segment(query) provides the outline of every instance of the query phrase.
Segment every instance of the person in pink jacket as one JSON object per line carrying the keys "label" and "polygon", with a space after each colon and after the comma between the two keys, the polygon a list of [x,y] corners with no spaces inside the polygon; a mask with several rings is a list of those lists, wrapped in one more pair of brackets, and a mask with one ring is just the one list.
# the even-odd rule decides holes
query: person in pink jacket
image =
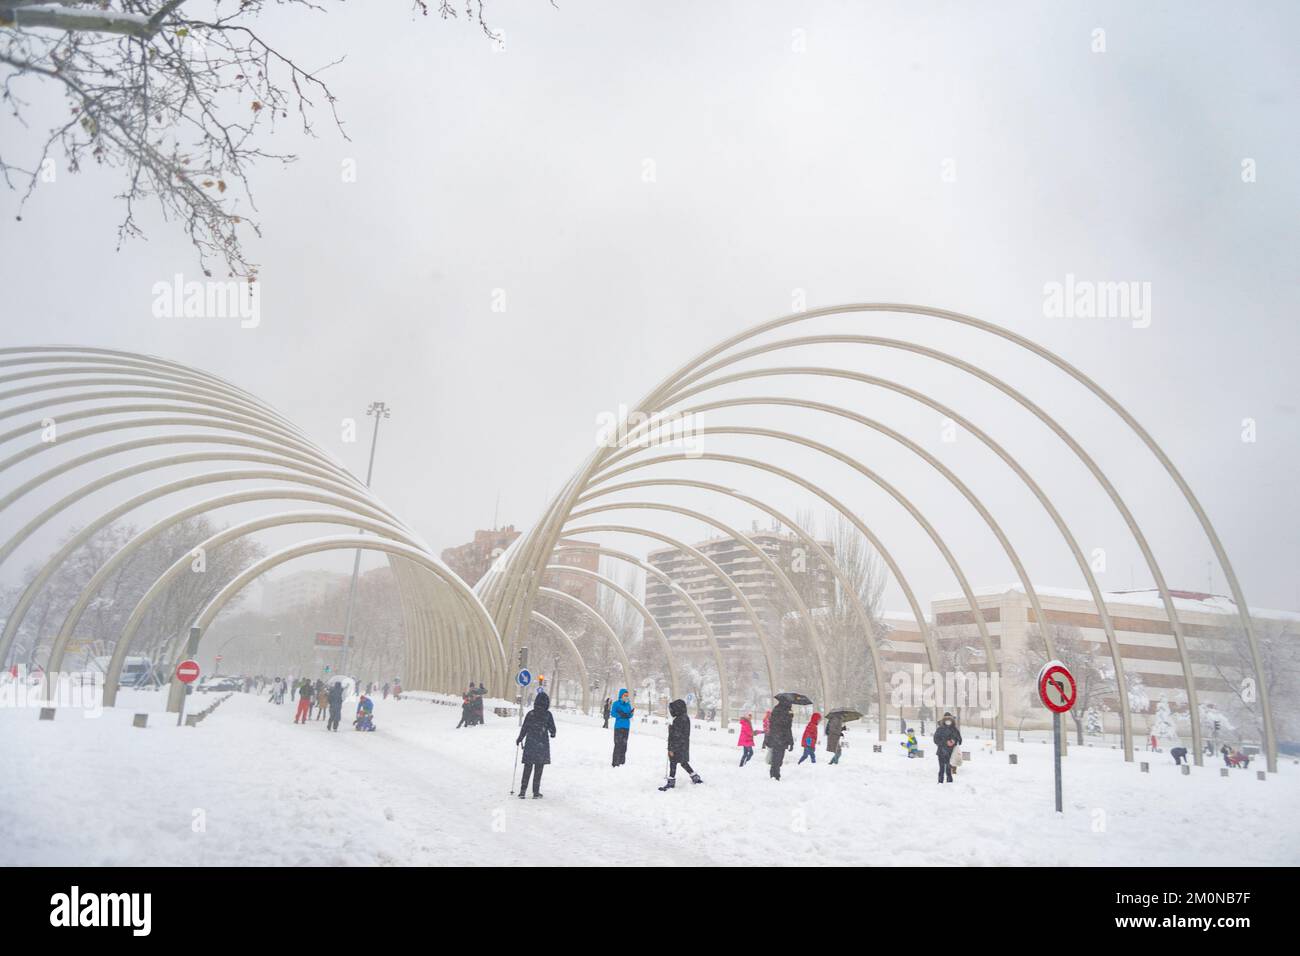
{"label": "person in pink jacket", "polygon": [[755,744],[752,722],[752,714],[747,714],[740,719],[740,731],[738,737],[738,744],[743,750],[739,766],[743,767],[752,757]]}

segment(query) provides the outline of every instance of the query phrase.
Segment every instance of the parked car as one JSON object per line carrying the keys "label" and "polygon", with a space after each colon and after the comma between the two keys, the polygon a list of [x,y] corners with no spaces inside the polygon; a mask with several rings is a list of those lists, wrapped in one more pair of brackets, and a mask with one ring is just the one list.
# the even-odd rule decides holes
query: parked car
{"label": "parked car", "polygon": [[204,680],[198,687],[199,691],[204,693],[213,692],[221,692],[242,691],[244,686],[244,678],[235,676],[220,676]]}

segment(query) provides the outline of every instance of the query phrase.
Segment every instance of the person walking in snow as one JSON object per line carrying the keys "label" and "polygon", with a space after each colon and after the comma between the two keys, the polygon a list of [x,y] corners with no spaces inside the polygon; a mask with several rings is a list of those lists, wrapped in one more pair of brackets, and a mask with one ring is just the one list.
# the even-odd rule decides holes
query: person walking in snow
{"label": "person walking in snow", "polygon": [[[474,723],[478,725],[484,725],[484,700],[486,696],[486,689],[481,681],[478,686],[474,691],[473,701],[474,701],[473,709]],[[400,685],[398,685],[397,694],[400,695]]]}
{"label": "person walking in snow", "polygon": [[341,711],[343,700],[343,687],[341,681],[335,681],[328,690],[328,697],[329,717],[327,723],[327,730],[337,731],[341,718]]}
{"label": "person walking in snow", "polygon": [[461,718],[455,729],[459,729],[463,726],[469,726],[472,722],[473,694],[474,688],[472,682],[462,697]]}
{"label": "person walking in snow", "polygon": [[953,781],[952,771],[950,761],[955,748],[962,743],[961,734],[951,713],[945,712],[933,736],[939,766],[938,773],[938,780],[940,784]]}
{"label": "person walking in snow", "polygon": [[382,688],[382,693],[383,699],[387,699],[390,690],[390,686],[388,682],[385,682]]}
{"label": "person walking in snow", "polygon": [[667,746],[669,762],[669,773],[664,785],[658,790],[666,791],[675,787],[675,774],[679,764],[687,771],[693,784],[698,784],[703,782],[699,774],[694,771],[689,762],[690,720],[687,714],[687,706],[684,700],[678,699],[670,702],[669,711],[673,718],[669,728]]}
{"label": "person walking in snow", "polygon": [[603,725],[602,729],[608,729],[612,702],[611,698],[606,697],[604,701],[602,708]]}
{"label": "person walking in snow", "polygon": [[532,710],[525,717],[516,741],[517,746],[523,745],[523,772],[518,793],[519,799],[524,799],[531,774],[534,799],[541,798],[540,783],[544,766],[550,763],[550,752],[549,741],[556,736],[556,727],[553,716],[549,710],[549,696],[542,690],[535,697]]}
{"label": "person walking in snow", "polygon": [[814,712],[802,735],[801,742],[803,752],[798,762],[801,765],[805,759],[810,759],[815,765],[815,751],[818,739],[818,730],[821,717],[820,712]]}
{"label": "person walking in snow", "polygon": [[294,720],[295,724],[305,724],[309,718],[310,712],[312,693],[312,688],[310,680],[304,679],[298,689],[298,704]]}
{"label": "person walking in snow", "polygon": [[632,717],[635,709],[629,698],[627,688],[621,688],[617,700],[611,705],[611,713],[615,719],[612,764],[615,767],[623,765],[626,761],[626,752]]}
{"label": "person walking in snow", "polygon": [[328,690],[323,682],[318,681],[316,693],[316,720],[322,720],[325,716],[326,710],[328,703]]}
{"label": "person walking in snow", "polygon": [[787,751],[792,751],[794,746],[792,728],[793,713],[791,702],[782,700],[772,709],[765,734],[764,747],[770,751],[770,777],[779,781],[781,767]]}
{"label": "person walking in snow", "polygon": [[739,766],[743,767],[752,757],[755,744],[752,722],[752,714],[747,714],[740,719],[740,729],[738,737],[738,746],[743,748]]}
{"label": "person walking in snow", "polygon": [[841,738],[847,731],[844,725],[843,718],[837,715],[832,715],[827,720],[826,733],[827,751],[833,754],[830,765],[837,765],[842,754],[841,743]]}

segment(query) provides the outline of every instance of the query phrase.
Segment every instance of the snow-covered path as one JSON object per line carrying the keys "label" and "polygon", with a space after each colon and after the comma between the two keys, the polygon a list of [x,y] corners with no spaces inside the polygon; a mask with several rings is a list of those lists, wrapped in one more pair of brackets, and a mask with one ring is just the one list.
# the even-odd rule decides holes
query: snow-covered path
{"label": "snow-covered path", "polygon": [[418,700],[378,702],[375,734],[326,733],[323,721],[296,727],[290,707],[236,694],[196,729],[179,729],[161,712],[144,731],[130,727],[131,711],[160,708],[160,695],[145,694],[93,720],[66,710],[53,722],[38,722],[32,710],[0,711],[0,864],[230,864],[295,865],[384,864],[875,864],[1294,865],[1300,862],[1300,831],[1292,817],[1300,795],[1300,772],[1290,761],[1263,783],[1250,770],[1224,779],[1209,765],[1183,777],[1165,754],[1152,754],[1152,773],[1141,774],[1115,751],[1075,747],[1066,761],[1066,813],[1052,812],[1050,748],[1036,743],[1017,744],[1018,766],[969,739],[965,749],[975,752],[952,787],[935,784],[933,760],[907,761],[894,741],[874,755],[866,734],[858,732],[841,766],[788,764],[780,784],[770,781],[760,755],[741,770],[734,736],[702,730],[693,733],[692,762],[708,783],[662,794],[665,725],[635,724],[625,768],[608,767],[610,737],[597,719],[562,713],[540,802],[509,796],[515,721],[490,716],[484,727],[454,730],[458,710]]}

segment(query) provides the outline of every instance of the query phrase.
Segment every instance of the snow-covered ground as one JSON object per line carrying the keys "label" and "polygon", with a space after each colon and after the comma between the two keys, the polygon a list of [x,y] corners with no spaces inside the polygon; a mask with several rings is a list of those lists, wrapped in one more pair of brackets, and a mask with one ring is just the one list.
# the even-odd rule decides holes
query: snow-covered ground
{"label": "snow-covered ground", "polygon": [[[609,767],[610,735],[595,717],[561,713],[540,801],[509,796],[516,721],[489,715],[483,727],[455,730],[459,709],[413,699],[377,702],[375,734],[356,734],[347,723],[334,735],[320,722],[294,726],[291,707],[236,693],[197,728],[175,728],[158,694],[125,692],[120,706],[90,720],[66,709],[52,722],[40,722],[34,709],[0,709],[0,865],[258,864],[263,865],[416,864],[772,864],[1295,865],[1300,863],[1300,769],[1289,759],[1262,783],[1253,769],[1224,777],[1210,764],[1183,777],[1166,754],[1152,754],[1149,775],[1110,749],[1073,748],[1065,762],[1065,813],[1053,812],[1050,747],[1038,743],[1008,744],[1019,765],[969,739],[971,756],[953,785],[937,786],[934,759],[907,760],[895,737],[876,755],[868,733],[855,732],[841,766],[787,762],[781,783],[770,781],[760,753],[741,770],[734,736],[700,729],[692,734],[692,763],[707,782],[662,794],[666,725],[634,724],[626,767]],[[134,710],[153,710],[147,730],[130,726]]]}

